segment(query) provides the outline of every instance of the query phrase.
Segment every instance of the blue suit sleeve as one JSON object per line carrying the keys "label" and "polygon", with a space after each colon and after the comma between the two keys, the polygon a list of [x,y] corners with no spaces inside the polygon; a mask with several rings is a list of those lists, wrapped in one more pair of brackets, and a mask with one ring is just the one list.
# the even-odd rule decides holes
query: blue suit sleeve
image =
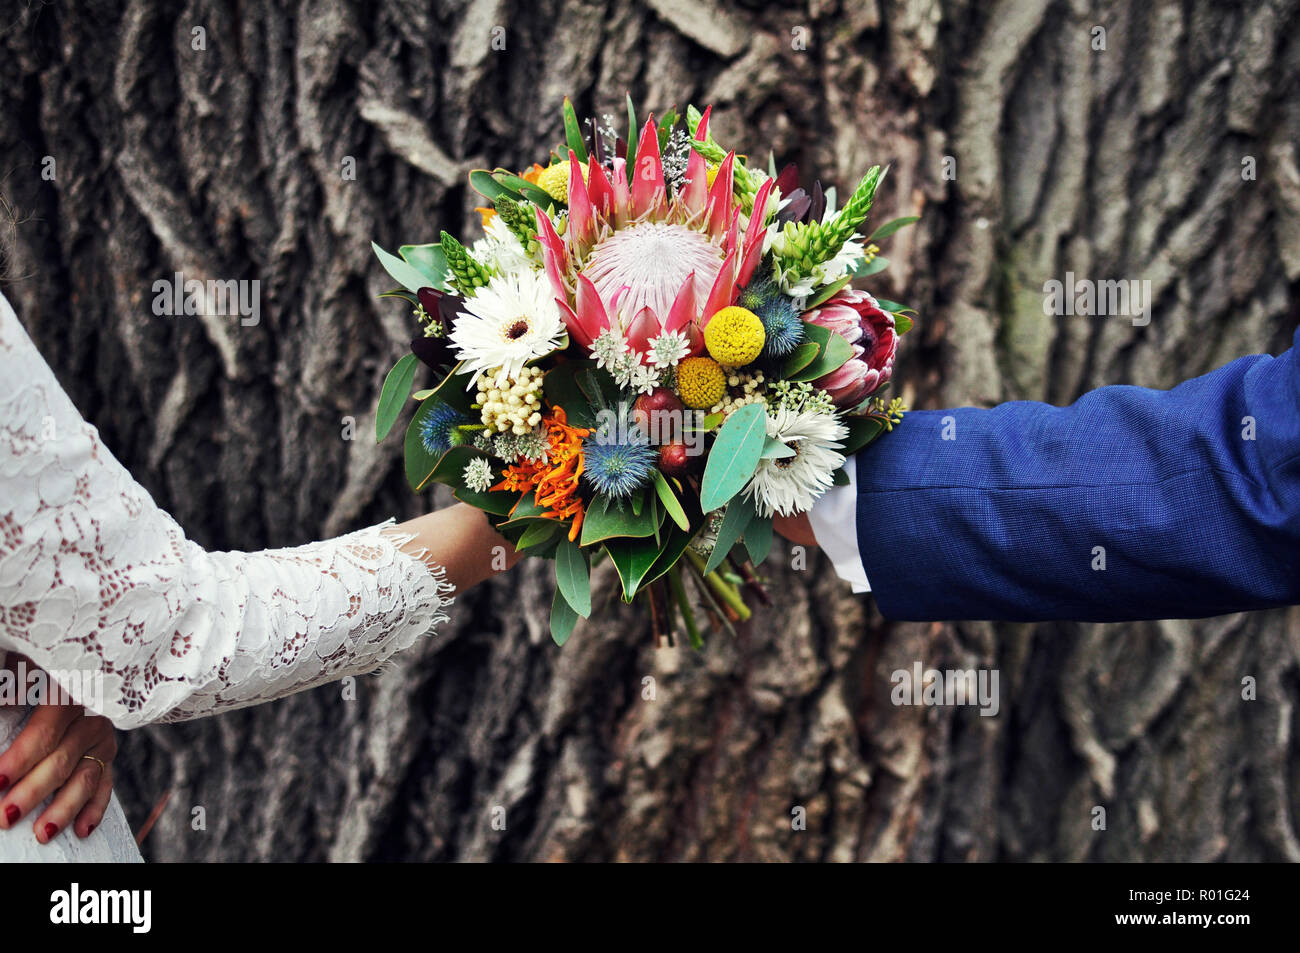
{"label": "blue suit sleeve", "polygon": [[1130,386],[1103,387],[1062,408],[1028,401],[994,407],[915,412],[858,456],[857,524],[860,555],[882,614],[898,620],[970,619],[1110,621],[1199,617],[1300,603],[1300,367],[1295,346],[1281,356],[1248,356],[1166,392]]}

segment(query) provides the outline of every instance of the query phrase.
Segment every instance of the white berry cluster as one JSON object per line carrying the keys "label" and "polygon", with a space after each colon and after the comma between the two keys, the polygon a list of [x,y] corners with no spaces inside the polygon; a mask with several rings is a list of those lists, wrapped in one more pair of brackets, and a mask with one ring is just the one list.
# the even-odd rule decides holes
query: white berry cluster
{"label": "white berry cluster", "polygon": [[527,433],[541,422],[541,396],[543,372],[539,367],[525,366],[516,380],[508,382],[509,386],[501,388],[494,387],[486,376],[479,379],[477,402],[481,409],[481,422],[491,431],[521,435]]}
{"label": "white berry cluster", "polygon": [[710,413],[722,413],[724,418],[745,405],[765,401],[765,390],[764,377],[762,371],[756,371],[751,374],[746,372],[732,372],[727,377],[728,393],[723,400],[711,408]]}

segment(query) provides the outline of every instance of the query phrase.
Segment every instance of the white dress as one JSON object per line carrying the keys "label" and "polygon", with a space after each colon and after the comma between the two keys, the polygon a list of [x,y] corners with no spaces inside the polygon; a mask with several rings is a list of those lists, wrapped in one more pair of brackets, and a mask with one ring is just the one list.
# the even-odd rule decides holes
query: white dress
{"label": "white dress", "polygon": [[[440,568],[398,549],[409,540],[382,524],[335,539],[290,549],[245,553],[210,553],[191,541],[103,445],[96,429],[83,420],[19,323],[8,301],[0,294],[0,648],[24,654],[81,702],[120,728],[190,719],[271,700],[352,674],[367,673],[445,620],[452,590]],[[136,860],[140,859],[115,798],[99,827],[84,841],[66,829],[47,846],[35,842],[30,812],[0,837],[0,860]],[[0,708],[0,750],[8,746],[25,712]]]}

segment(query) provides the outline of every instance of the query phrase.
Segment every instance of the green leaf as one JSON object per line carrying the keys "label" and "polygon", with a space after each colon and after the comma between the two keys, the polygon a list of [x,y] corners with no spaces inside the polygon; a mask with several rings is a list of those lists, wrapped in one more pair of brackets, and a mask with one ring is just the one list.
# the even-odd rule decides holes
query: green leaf
{"label": "green leaf", "polygon": [[915,312],[915,309],[908,307],[896,302],[881,298],[877,298],[877,304],[884,310],[892,313]]}
{"label": "green leaf", "polygon": [[376,415],[376,442],[382,441],[392,429],[399,416],[413,384],[418,361],[414,354],[408,353],[399,360],[386,376],[381,392]]}
{"label": "green leaf", "polygon": [[391,277],[409,291],[416,293],[423,287],[428,287],[429,283],[426,277],[416,268],[402,259],[386,251],[372,241],[371,245],[373,250]]}
{"label": "green leaf", "polygon": [[705,573],[711,572],[720,565],[750,524],[756,517],[756,510],[752,500],[745,497],[736,497],[728,506],[724,514],[713,551],[706,564]]}
{"label": "green leaf", "polygon": [[403,289],[394,289],[387,292],[381,293],[378,297],[382,298],[391,297],[397,297],[407,301],[414,308],[419,302],[417,294]]}
{"label": "green leaf", "polygon": [[559,520],[542,518],[535,521],[524,530],[515,548],[522,550],[548,542],[559,532],[564,525]]}
{"label": "green leaf", "polygon": [[636,539],[621,538],[606,541],[605,547],[618,573],[623,589],[625,600],[630,602],[637,592],[640,585],[653,566],[660,553],[660,547],[652,538]]}
{"label": "green leaf", "polygon": [[661,547],[659,555],[650,569],[641,580],[640,586],[644,587],[669,571],[682,556],[693,535],[689,532],[684,532],[673,529],[669,535],[668,539]]}
{"label": "green leaf", "polygon": [[495,491],[479,492],[463,487],[458,487],[453,492],[454,497],[490,514],[501,516],[508,516],[512,509],[520,499],[516,493],[508,491]]}
{"label": "green leaf", "polygon": [[632,511],[635,516],[641,516],[645,501],[645,494],[639,492],[632,495],[631,502]]}
{"label": "green leaf", "polygon": [[732,413],[717,433],[710,453],[701,485],[700,500],[702,510],[707,513],[727,503],[752,477],[761,456],[766,430],[765,406],[761,404],[748,404]]}
{"label": "green leaf", "polygon": [[474,169],[469,174],[469,182],[472,188],[486,199],[493,202],[503,195],[517,195],[517,191],[502,184],[493,172],[483,169]]}
{"label": "green leaf", "polygon": [[795,456],[795,451],[778,438],[769,436],[765,438],[763,449],[761,455],[761,459],[771,459],[786,458]]}
{"label": "green leaf", "polygon": [[782,377],[787,378],[807,367],[818,355],[823,346],[813,341],[809,341],[797,346],[793,353],[786,359],[782,369]]}
{"label": "green leaf", "polygon": [[868,237],[868,241],[886,238],[902,228],[919,221],[919,216],[907,216],[894,219],[885,223],[880,226]]}
{"label": "green leaf", "polygon": [[744,534],[744,544],[755,566],[761,565],[770,553],[773,539],[773,522],[771,518],[757,517],[751,521]]}
{"label": "green leaf", "polygon": [[904,334],[911,330],[914,325],[913,319],[909,315],[900,312],[895,314],[895,330],[898,335]]}
{"label": "green leaf", "polygon": [[557,587],[553,602],[550,617],[550,625],[553,641],[559,646],[563,646],[570,636],[578,620],[578,615],[562,596]]}
{"label": "green leaf", "polygon": [[882,272],[889,267],[890,261],[887,257],[877,255],[869,261],[861,258],[850,270],[851,277],[865,277]]}
{"label": "green leaf", "polygon": [[545,373],[543,380],[543,391],[549,405],[564,407],[569,425],[592,430],[596,424],[595,414],[588,399],[583,393],[576,380],[576,374],[586,367],[593,366],[589,362],[577,361],[566,361]]}
{"label": "green leaf", "polygon": [[850,481],[843,465],[832,472],[832,478],[833,486],[848,486]]}
{"label": "green leaf", "polygon": [[556,552],[556,571],[557,585],[565,600],[580,616],[589,617],[592,609],[589,568],[585,554],[576,543],[564,538],[560,542]]}
{"label": "green leaf", "polygon": [[655,481],[655,489],[659,498],[668,514],[679,527],[683,530],[689,531],[690,525],[683,508],[663,474],[656,469],[654,473]]}
{"label": "green leaf", "polygon": [[584,518],[581,533],[581,546],[587,546],[618,537],[653,537],[656,527],[654,515],[646,508],[639,516],[633,513],[630,505],[626,504],[620,509],[617,502],[605,495],[597,494],[587,508]]}
{"label": "green leaf", "polygon": [[849,284],[853,276],[850,274],[826,287],[813,298],[805,304],[805,311],[813,309],[828,300]]}
{"label": "green leaf", "polygon": [[578,161],[583,163],[587,161],[588,155],[578,119],[570,99],[566,95],[563,105],[563,112],[566,141],[569,149],[573,151]]}
{"label": "green leaf", "polygon": [[838,369],[854,356],[853,346],[839,334],[831,333],[826,345],[812,363],[789,379],[795,381],[811,381]]}
{"label": "green leaf", "polygon": [[522,189],[531,185],[527,180],[504,169],[498,168],[491,173],[493,179],[500,185],[506,189],[509,197],[517,200],[522,198]]}
{"label": "green leaf", "polygon": [[626,169],[629,185],[632,181],[635,168],[635,155],[638,143],[638,129],[635,110],[631,96],[627,92],[626,97],[626,104],[629,126],[629,130],[627,138]]}
{"label": "green leaf", "polygon": [[439,242],[419,245],[401,245],[398,252],[405,261],[426,277],[428,286],[441,290],[446,290],[447,261]]}
{"label": "green leaf", "polygon": [[877,438],[884,430],[884,423],[879,418],[866,416],[860,417],[847,417],[844,421],[849,431],[848,435],[840,452],[847,456],[854,454]]}

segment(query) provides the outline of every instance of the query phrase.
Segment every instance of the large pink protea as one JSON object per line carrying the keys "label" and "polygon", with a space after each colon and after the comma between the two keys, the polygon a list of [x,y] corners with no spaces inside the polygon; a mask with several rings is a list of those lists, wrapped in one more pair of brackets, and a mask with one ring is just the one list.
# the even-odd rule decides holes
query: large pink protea
{"label": "large pink protea", "polygon": [[[586,178],[572,150],[569,155],[568,216],[562,237],[541,208],[535,214],[546,270],[571,337],[587,349],[603,330],[613,327],[624,334],[632,349],[645,356],[650,340],[666,332],[683,332],[697,354],[703,346],[702,330],[712,315],[733,302],[739,288],[747,283],[762,257],[765,213],[751,216],[740,235],[741,210],[733,192],[734,153],[729,153],[719,167],[712,187],[708,186],[705,159],[692,149],[683,187],[671,198],[664,179],[656,126],[652,116],[642,129],[630,185],[625,159],[614,158],[610,172],[592,160]],[[755,197],[753,208],[766,211],[772,183],[769,179]],[[696,139],[707,139],[708,110],[697,127]]]}
{"label": "large pink protea", "polygon": [[898,338],[893,314],[882,309],[871,295],[859,290],[847,288],[837,293],[820,306],[804,314],[803,320],[822,326],[843,337],[853,346],[854,356],[838,369],[814,381],[814,386],[827,391],[837,405],[843,408],[854,407],[886,383],[891,378]]}

